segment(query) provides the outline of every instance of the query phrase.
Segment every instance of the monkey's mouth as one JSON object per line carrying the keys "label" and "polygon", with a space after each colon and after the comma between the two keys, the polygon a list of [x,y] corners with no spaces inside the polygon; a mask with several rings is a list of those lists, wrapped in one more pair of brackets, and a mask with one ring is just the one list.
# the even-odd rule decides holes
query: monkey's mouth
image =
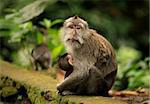
{"label": "monkey's mouth", "polygon": [[79,44],[81,44],[79,40],[77,39],[71,38],[73,39],[68,39],[66,40],[73,43],[76,42]]}

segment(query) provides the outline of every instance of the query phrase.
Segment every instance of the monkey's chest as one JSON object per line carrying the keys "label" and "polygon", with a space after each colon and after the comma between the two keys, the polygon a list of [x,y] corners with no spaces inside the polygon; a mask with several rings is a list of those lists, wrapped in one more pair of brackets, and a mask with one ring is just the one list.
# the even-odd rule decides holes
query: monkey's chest
{"label": "monkey's chest", "polygon": [[83,55],[83,56],[76,57],[72,60],[74,60],[74,66],[81,70],[84,69],[82,70],[88,69],[93,66],[96,60],[94,57],[91,57]]}
{"label": "monkey's chest", "polygon": [[74,66],[75,66],[81,69],[87,69],[94,65],[96,61],[95,53],[96,51],[89,47],[87,47],[86,45],[81,48],[77,50],[74,50],[73,52],[73,56]]}

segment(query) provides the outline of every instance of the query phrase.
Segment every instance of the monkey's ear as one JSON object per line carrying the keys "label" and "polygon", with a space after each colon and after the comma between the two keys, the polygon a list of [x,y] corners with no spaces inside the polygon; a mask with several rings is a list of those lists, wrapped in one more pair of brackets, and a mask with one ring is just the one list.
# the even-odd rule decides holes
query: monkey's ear
{"label": "monkey's ear", "polygon": [[87,30],[89,28],[88,23],[84,20],[82,18],[78,17],[79,19],[82,23],[83,25],[84,23],[84,26]]}
{"label": "monkey's ear", "polygon": [[85,28],[88,29],[89,27],[87,21],[85,24]]}

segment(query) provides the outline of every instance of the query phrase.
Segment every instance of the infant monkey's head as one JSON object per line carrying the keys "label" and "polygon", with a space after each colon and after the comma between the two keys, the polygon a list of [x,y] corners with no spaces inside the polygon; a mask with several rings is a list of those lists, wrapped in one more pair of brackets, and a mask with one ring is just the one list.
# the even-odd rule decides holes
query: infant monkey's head
{"label": "infant monkey's head", "polygon": [[77,16],[74,16],[69,18],[64,22],[62,34],[60,35],[62,35],[62,39],[65,44],[68,45],[69,45],[74,48],[79,48],[83,43],[84,45],[84,38],[86,38],[87,34],[88,26],[87,22]]}

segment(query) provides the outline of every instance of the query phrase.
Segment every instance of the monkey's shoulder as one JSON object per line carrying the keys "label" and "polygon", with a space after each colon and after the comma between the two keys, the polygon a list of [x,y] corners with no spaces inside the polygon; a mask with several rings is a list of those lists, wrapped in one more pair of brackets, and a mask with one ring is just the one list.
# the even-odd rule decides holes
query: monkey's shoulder
{"label": "monkey's shoulder", "polygon": [[95,42],[95,47],[96,45],[98,49],[99,48],[103,51],[107,53],[112,54],[110,53],[114,54],[114,52],[113,48],[111,44],[105,37],[101,35],[97,32],[95,31],[97,30],[89,29],[89,31],[91,35],[90,39],[93,39],[94,44]]}
{"label": "monkey's shoulder", "polygon": [[110,42],[105,38],[107,37],[105,37],[99,33],[95,30],[93,29],[89,29],[91,36],[95,37],[95,39],[99,40],[101,42],[106,44],[110,44],[111,46]]}

